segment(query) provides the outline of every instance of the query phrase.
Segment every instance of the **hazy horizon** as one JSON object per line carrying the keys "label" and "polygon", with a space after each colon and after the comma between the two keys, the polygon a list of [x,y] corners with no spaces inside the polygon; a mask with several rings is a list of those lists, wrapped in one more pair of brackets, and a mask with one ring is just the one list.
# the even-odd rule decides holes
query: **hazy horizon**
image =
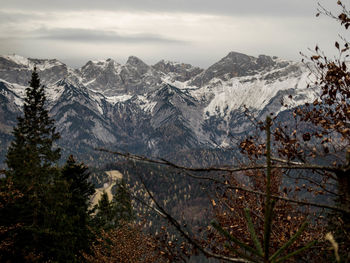
{"label": "hazy horizon", "polygon": [[[261,54],[280,57],[285,59],[297,61],[301,60],[300,51],[306,53],[317,45],[328,54],[335,55],[334,42],[342,31],[338,24],[330,18],[323,16],[316,18],[318,0],[309,1],[297,0],[293,1],[277,0],[238,2],[227,0],[210,1],[206,0],[183,0],[173,1],[169,0],[155,1],[150,0],[110,1],[50,1],[49,5],[45,0],[31,2],[20,0],[3,0],[0,9],[1,31],[0,54],[6,55],[14,53],[25,57],[42,58],[56,58],[74,68],[79,68],[88,61],[111,58],[122,64],[132,55],[137,56],[148,64],[153,64],[162,59],[186,63],[205,68],[211,65],[232,51],[254,56]],[[337,6],[334,0],[324,0],[319,3],[333,11]]]}

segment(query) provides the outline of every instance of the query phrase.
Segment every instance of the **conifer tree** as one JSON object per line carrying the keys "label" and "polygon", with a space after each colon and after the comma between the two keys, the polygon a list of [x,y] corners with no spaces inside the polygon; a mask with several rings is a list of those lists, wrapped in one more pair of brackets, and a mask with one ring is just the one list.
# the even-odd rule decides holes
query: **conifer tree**
{"label": "conifer tree", "polygon": [[122,225],[130,222],[134,219],[134,215],[131,202],[131,198],[124,180],[122,179],[116,183],[116,188],[115,193],[112,200],[109,200],[108,194],[104,191],[96,207],[97,212],[94,219],[94,224],[97,229],[102,229],[107,230],[120,227]]}
{"label": "conifer tree", "polygon": [[132,220],[134,217],[134,215],[131,202],[131,198],[129,193],[125,182],[122,178],[117,184],[116,192],[113,198],[114,203],[114,207],[117,218],[120,220],[128,222]]}
{"label": "conifer tree", "polygon": [[54,183],[59,176],[59,170],[53,165],[60,159],[60,148],[54,149],[54,142],[59,139],[59,135],[54,126],[54,121],[49,117],[48,112],[45,108],[46,98],[44,92],[44,87],[40,85],[40,80],[35,67],[30,82],[30,86],[26,88],[26,95],[23,106],[24,116],[18,118],[18,122],[13,131],[14,138],[8,150],[6,161],[8,168],[5,176],[13,182],[13,188],[22,193],[23,197],[18,201],[6,206],[6,216],[1,216],[0,221],[0,226],[5,227],[10,224],[17,224],[21,227],[11,234],[15,237],[15,245],[16,251],[12,251],[12,255],[8,255],[7,261],[14,262],[48,260],[49,256],[43,245],[49,240],[52,232],[50,220],[50,215],[55,214],[51,209],[56,206],[52,201],[55,186]]}
{"label": "conifer tree", "polygon": [[44,228],[50,231],[49,235],[42,236],[44,242],[40,245],[45,249],[45,253],[50,260],[61,262],[81,262],[82,253],[88,253],[90,245],[93,239],[93,235],[89,228],[90,218],[89,201],[91,196],[94,192],[94,186],[88,181],[89,175],[88,169],[85,165],[77,163],[71,154],[62,170],[59,177],[55,178],[50,190],[50,194],[47,199],[46,205],[47,217],[45,221]]}
{"label": "conifer tree", "polygon": [[24,116],[18,118],[18,123],[13,132],[14,139],[9,148],[6,158],[7,165],[10,170],[10,175],[17,181],[27,181],[29,176],[27,173],[36,169],[48,168],[60,158],[60,148],[53,149],[53,145],[60,137],[54,126],[54,120],[49,117],[48,112],[45,107],[46,98],[44,92],[44,87],[40,85],[40,80],[35,67],[30,82],[30,86],[26,88],[26,95],[23,108],[24,112]]}
{"label": "conifer tree", "polygon": [[72,250],[78,255],[89,248],[89,242],[91,239],[92,235],[88,227],[90,219],[89,201],[95,190],[93,184],[88,181],[89,175],[88,168],[83,164],[77,164],[72,154],[68,159],[62,171],[62,179],[65,181],[68,188],[69,195],[68,200],[68,204],[66,208],[66,215],[70,220],[73,227],[72,231],[73,235],[74,243]]}
{"label": "conifer tree", "polygon": [[94,226],[98,229],[102,229],[107,230],[115,227],[116,223],[116,219],[115,210],[114,212],[112,201],[109,200],[107,192],[103,192],[99,201],[96,207],[97,212],[94,218]]}

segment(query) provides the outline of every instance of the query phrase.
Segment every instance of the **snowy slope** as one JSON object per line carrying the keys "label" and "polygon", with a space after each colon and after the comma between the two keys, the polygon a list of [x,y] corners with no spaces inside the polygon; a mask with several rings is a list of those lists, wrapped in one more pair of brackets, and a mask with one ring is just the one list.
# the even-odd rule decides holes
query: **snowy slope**
{"label": "snowy slope", "polygon": [[[0,93],[6,106],[0,113],[4,115],[11,110],[18,115],[32,70],[35,64],[41,79],[46,88],[49,109],[62,136],[62,145],[82,151],[87,152],[96,147],[102,146],[140,153],[163,155],[178,151],[200,148],[214,149],[229,145],[229,133],[240,134],[250,129],[249,122],[243,113],[245,106],[260,119],[269,112],[278,113],[287,109],[282,104],[288,104],[291,108],[314,100],[316,92],[312,89],[306,89],[309,72],[303,64],[267,56],[254,57],[234,52],[229,54],[205,70],[187,64],[162,60],[153,66],[149,66],[137,57],[131,56],[123,66],[112,59],[97,61],[90,61],[80,69],[73,69],[55,59],[28,59],[16,55],[0,56]],[[3,128],[15,125],[13,120],[0,116]],[[9,134],[9,129],[4,129],[0,131]]]}

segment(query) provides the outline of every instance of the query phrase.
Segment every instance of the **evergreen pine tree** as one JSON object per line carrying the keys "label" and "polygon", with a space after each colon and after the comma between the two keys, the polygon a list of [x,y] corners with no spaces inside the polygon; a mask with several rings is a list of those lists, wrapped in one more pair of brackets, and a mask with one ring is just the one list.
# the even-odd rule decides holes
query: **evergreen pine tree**
{"label": "evergreen pine tree", "polygon": [[113,198],[113,203],[115,212],[118,219],[126,222],[130,222],[134,217],[131,201],[130,193],[128,192],[126,184],[124,179],[121,179],[117,184],[116,192]]}
{"label": "evergreen pine tree", "polygon": [[18,122],[13,131],[14,138],[8,150],[6,161],[8,168],[6,175],[13,183],[13,187],[23,194],[23,197],[13,204],[6,206],[6,216],[1,216],[0,225],[5,226],[16,223],[20,226],[12,235],[15,236],[15,245],[16,251],[12,251],[12,255],[8,255],[8,260],[14,262],[32,261],[40,259],[45,260],[48,256],[42,245],[51,234],[52,230],[47,227],[51,225],[48,215],[52,214],[50,202],[50,195],[52,197],[54,181],[59,175],[59,170],[53,165],[60,159],[60,149],[53,147],[55,141],[59,139],[59,135],[56,131],[53,120],[49,117],[48,112],[45,108],[45,104],[46,100],[44,92],[44,87],[40,85],[40,80],[35,67],[29,86],[26,90],[26,95],[23,108],[24,112],[24,116],[18,118]]}
{"label": "evergreen pine tree", "polygon": [[69,196],[65,214],[70,218],[73,229],[72,230],[74,243],[72,249],[76,255],[80,255],[82,251],[87,251],[92,235],[88,227],[90,219],[89,202],[91,197],[95,191],[94,185],[88,181],[89,175],[88,168],[83,164],[77,164],[72,154],[68,159],[62,171],[62,178],[66,183],[68,187]]}
{"label": "evergreen pine tree", "polygon": [[122,224],[132,221],[134,219],[134,215],[132,207],[130,195],[128,191],[124,180],[117,181],[115,193],[112,200],[109,201],[108,194],[104,191],[96,207],[97,212],[94,219],[94,224],[97,229],[102,229],[107,230],[118,227]]}
{"label": "evergreen pine tree", "polygon": [[94,186],[88,182],[89,175],[87,167],[82,164],[78,164],[71,155],[62,170],[60,176],[56,178],[52,186],[51,194],[48,199],[47,206],[48,219],[45,223],[45,229],[49,230],[50,234],[43,237],[45,241],[42,245],[46,253],[51,260],[59,262],[80,262],[82,257],[82,253],[88,253],[90,245],[93,239],[93,235],[89,228],[90,218],[89,203],[91,195],[94,193]]}
{"label": "evergreen pine tree", "polygon": [[[9,176],[13,177],[15,181],[20,181],[25,182],[33,180],[28,173],[38,170],[47,169],[60,158],[60,148],[53,149],[53,143],[60,137],[54,126],[54,120],[49,117],[48,112],[45,107],[46,98],[44,92],[44,87],[40,85],[40,80],[35,67],[30,82],[30,86],[26,88],[26,95],[23,108],[24,112],[24,117],[18,117],[17,127],[15,127],[13,132],[14,138],[8,150],[6,158],[6,163],[10,171]],[[48,179],[41,176],[40,180],[44,181]]]}
{"label": "evergreen pine tree", "polygon": [[97,228],[97,230],[102,229],[107,230],[115,227],[117,218],[116,217],[115,212],[113,208],[113,202],[109,200],[107,192],[103,192],[99,201],[98,202],[97,206],[95,207],[97,211],[93,221],[94,223],[95,228]]}

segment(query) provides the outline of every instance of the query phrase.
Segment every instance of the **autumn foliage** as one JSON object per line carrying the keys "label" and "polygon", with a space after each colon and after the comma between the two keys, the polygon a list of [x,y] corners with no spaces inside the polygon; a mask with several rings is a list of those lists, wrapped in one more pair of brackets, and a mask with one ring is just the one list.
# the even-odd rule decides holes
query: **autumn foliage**
{"label": "autumn foliage", "polygon": [[162,256],[158,248],[156,240],[142,232],[141,228],[129,223],[123,223],[120,227],[99,233],[97,240],[91,245],[92,254],[85,254],[84,257],[87,262],[96,263],[118,263],[125,262],[140,263],[167,262]]}

